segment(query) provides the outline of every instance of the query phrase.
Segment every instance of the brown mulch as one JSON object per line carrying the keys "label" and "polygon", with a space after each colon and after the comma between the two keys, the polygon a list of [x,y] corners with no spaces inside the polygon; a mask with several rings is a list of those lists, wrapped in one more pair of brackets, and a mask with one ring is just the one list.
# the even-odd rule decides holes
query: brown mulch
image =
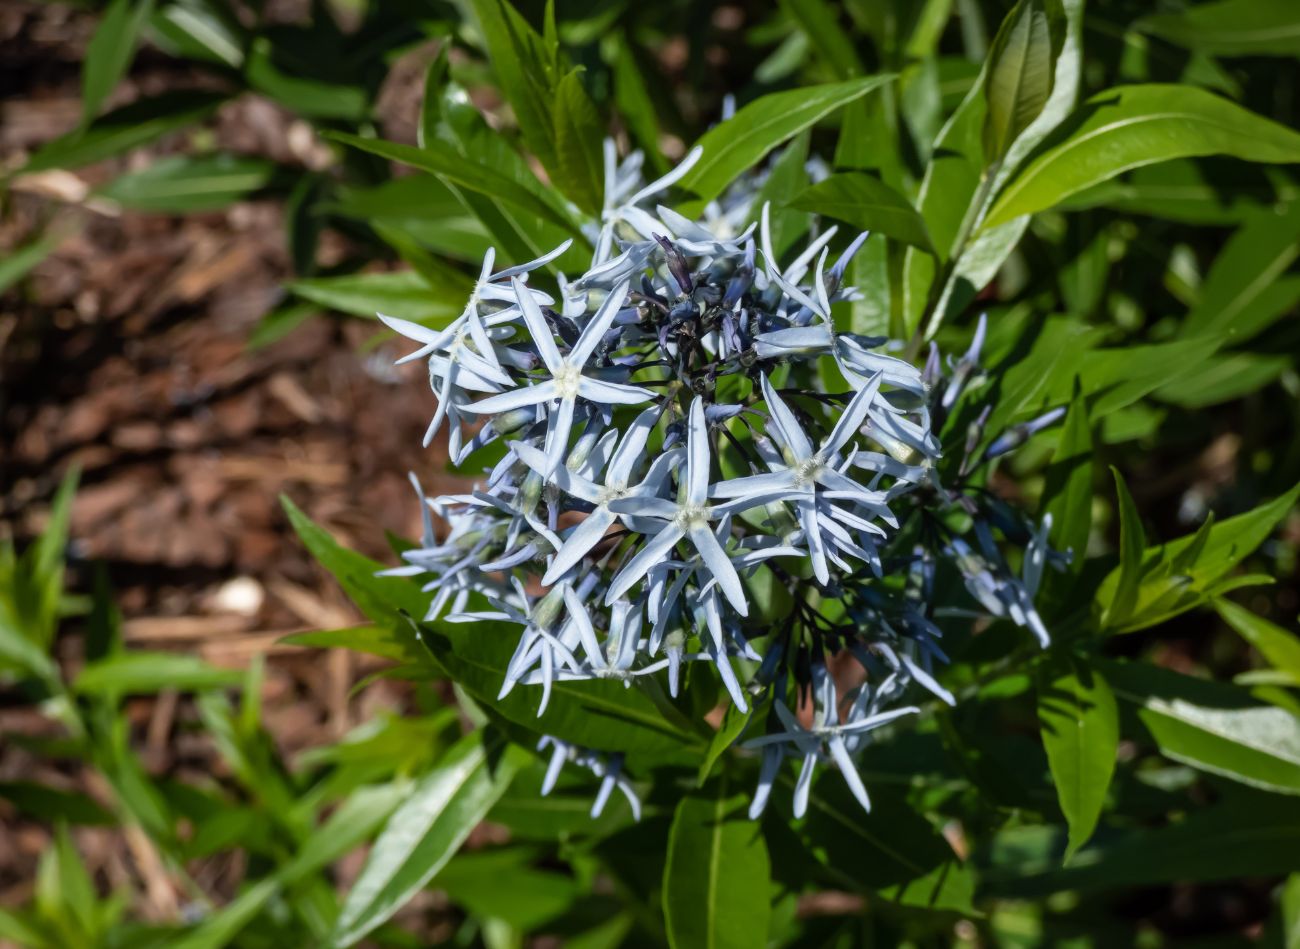
{"label": "brown mulch", "polygon": [[[138,154],[82,169],[19,177],[0,198],[0,257],[50,227],[66,235],[58,250],[0,298],[0,532],[23,544],[42,529],[57,483],[75,465],[82,473],[71,522],[73,583],[86,590],[92,564],[104,564],[124,615],[124,636],[136,647],[194,652],[222,665],[243,666],[256,654],[270,657],[264,696],[266,726],[286,754],[330,741],[381,707],[403,707],[410,690],[400,682],[377,681],[353,697],[349,689],[374,668],[353,657],[277,644],[290,631],[351,625],[358,615],[293,535],[278,499],[284,493],[348,545],[391,563],[383,531],[416,534],[419,508],[405,476],[413,469],[436,491],[444,478],[444,454],[419,447],[433,404],[418,367],[392,368],[401,343],[371,345],[376,325],[318,315],[273,345],[251,349],[249,334],[284,295],[280,284],[291,276],[279,201],[248,201],[218,212],[182,217],[117,212],[94,201],[90,188],[188,143],[183,132]],[[18,167],[35,148],[78,122],[79,60],[94,23],[87,15],[44,4],[17,2],[0,5],[0,173]],[[317,168],[323,152],[306,127],[267,101],[244,96],[225,105],[206,128],[222,148]],[[223,772],[210,747],[183,748],[174,729],[186,706],[167,695],[129,707],[146,763],[155,773]],[[0,906],[22,902],[30,894],[33,866],[48,840],[47,829],[18,818],[0,801]],[[112,885],[133,877],[155,919],[167,917],[167,901],[149,888],[148,853],[139,840],[101,840],[107,831],[87,831],[76,839],[90,866]],[[94,792],[93,777],[68,764],[41,763],[13,741],[0,739],[0,781],[21,777]],[[182,68],[144,50],[113,102],[195,81]],[[41,714],[0,688],[0,736],[52,734]],[[334,263],[349,250],[342,236],[325,234],[319,263]],[[75,670],[80,648],[75,628],[59,642],[60,657]],[[390,96],[385,108],[399,113],[416,102],[405,94]]]}

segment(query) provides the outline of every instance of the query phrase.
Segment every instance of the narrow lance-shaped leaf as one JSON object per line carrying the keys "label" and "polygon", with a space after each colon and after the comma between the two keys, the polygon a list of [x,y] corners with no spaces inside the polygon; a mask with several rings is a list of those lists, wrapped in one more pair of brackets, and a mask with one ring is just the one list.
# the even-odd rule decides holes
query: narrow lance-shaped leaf
{"label": "narrow lance-shaped leaf", "polygon": [[1220,2],[1200,2],[1181,12],[1156,15],[1141,20],[1135,25],[1139,30],[1156,35],[1172,43],[1212,56],[1300,55],[1300,25],[1293,0],[1220,0]]}
{"label": "narrow lance-shaped leaf", "polygon": [[1106,607],[1101,620],[1103,627],[1120,622],[1131,614],[1136,603],[1141,576],[1145,536],[1138,510],[1118,470],[1112,467],[1112,474],[1115,480],[1120,528],[1120,559],[1118,579],[1112,598]]}
{"label": "narrow lance-shaped leaf", "polygon": [[1039,671],[1037,703],[1040,730],[1061,808],[1069,827],[1069,841],[1065,856],[1066,861],[1088,841],[1097,825],[1114,770],[1119,734],[1117,705],[1110,688],[1098,672],[1076,659],[1066,659],[1063,665],[1045,665]]}
{"label": "narrow lance-shaped leaf", "polygon": [[903,196],[876,177],[860,173],[842,173],[829,176],[796,196],[790,203],[793,207],[848,222],[858,229],[883,234],[896,240],[931,252],[932,247],[924,220],[919,213]]}
{"label": "narrow lance-shaped leaf", "polygon": [[505,790],[528,755],[516,746],[485,742],[482,733],[472,733],[457,743],[428,775],[423,778],[388,821],[372,849],[366,863],[346,899],[336,922],[331,944],[336,947],[351,946],[388,919],[437,874]]}
{"label": "narrow lance-shaped leaf", "polygon": [[773,148],[848,103],[892,80],[893,75],[878,75],[843,82],[769,94],[745,106],[730,119],[716,126],[699,139],[698,144],[704,151],[701,159],[680,182],[680,186],[706,200],[716,199],[737,176],[755,165]]}
{"label": "narrow lance-shaped leaf", "polygon": [[[1235,579],[1227,576],[1244,558],[1262,544],[1277,524],[1290,510],[1300,496],[1299,484],[1285,494],[1253,510],[1217,523],[1208,522],[1194,534],[1142,550],[1139,588],[1130,612],[1124,616],[1112,610],[1106,617],[1106,627],[1115,632],[1131,632],[1149,627],[1203,603],[1213,596],[1220,595],[1235,584],[1267,582],[1269,578],[1244,577]],[[1115,601],[1122,581],[1123,566],[1112,571],[1102,582],[1096,593],[1095,601],[1099,608]]]}
{"label": "narrow lance-shaped leaf", "polygon": [[559,83],[555,92],[554,111],[556,159],[554,181],[568,197],[589,213],[598,214],[601,209],[604,183],[601,150],[604,128],[597,110],[580,79],[581,70],[575,69],[567,74]]}
{"label": "narrow lance-shaped leaf", "polygon": [[1043,496],[1046,512],[1052,515],[1052,539],[1054,547],[1071,552],[1071,571],[1077,575],[1084,563],[1091,524],[1092,490],[1092,440],[1086,401],[1081,392],[1077,392],[1067,411],[1057,447],[1047,470]]}
{"label": "narrow lance-shaped leaf", "polygon": [[89,123],[99,111],[100,107],[127,70],[135,51],[141,28],[150,15],[153,5],[152,0],[114,0],[109,5],[86,49],[82,80],[82,97],[83,121]]}
{"label": "narrow lance-shaped leaf", "polygon": [[1220,154],[1263,163],[1300,163],[1300,134],[1214,94],[1189,85],[1151,84],[1118,87],[1095,95],[1080,110],[1063,138],[1040,154],[1005,187],[984,221],[986,229],[1050,207],[1082,190],[1131,169],[1176,158]]}
{"label": "narrow lance-shaped leaf", "polygon": [[159,159],[147,168],[118,177],[98,190],[98,195],[125,207],[142,211],[183,213],[224,207],[265,186],[275,171],[275,163],[264,159],[249,158],[228,154],[217,154],[202,157],[174,156]]}
{"label": "narrow lance-shaped leaf", "polygon": [[1300,795],[1300,718],[1284,708],[1256,704],[1248,692],[1237,686],[1205,681],[1147,664],[1096,660],[1096,664],[1120,701],[1129,704],[1164,756],[1199,769],[1278,794]]}
{"label": "narrow lance-shaped leaf", "polygon": [[57,138],[42,147],[20,171],[27,173],[56,168],[74,168],[111,157],[148,143],[164,135],[201,120],[211,114],[225,98],[225,94],[189,90],[163,93],[155,97],[139,100],[101,116],[88,127]]}
{"label": "narrow lance-shaped leaf", "polygon": [[746,819],[747,795],[731,790],[724,777],[679,801],[669,833],[663,885],[664,912],[669,944],[675,949],[749,949],[766,943],[770,908],[768,896],[770,864],[761,824]]}
{"label": "narrow lance-shaped leaf", "polygon": [[984,87],[988,108],[982,137],[986,159],[993,164],[1005,155],[1011,144],[1042,112],[1052,93],[1055,76],[1055,60],[1064,38],[1064,14],[1059,0],[1020,0],[1004,20],[990,51]]}
{"label": "narrow lance-shaped leaf", "polygon": [[328,137],[347,145],[436,174],[454,184],[513,205],[521,210],[566,228],[572,226],[567,216],[519,184],[494,169],[470,161],[446,144],[438,141],[428,142],[421,148],[362,137],[342,132],[332,132]]}
{"label": "narrow lance-shaped leaf", "polygon": [[1221,618],[1253,646],[1277,670],[1288,673],[1300,684],[1300,636],[1286,630],[1228,600],[1220,599],[1215,602],[1215,607]]}

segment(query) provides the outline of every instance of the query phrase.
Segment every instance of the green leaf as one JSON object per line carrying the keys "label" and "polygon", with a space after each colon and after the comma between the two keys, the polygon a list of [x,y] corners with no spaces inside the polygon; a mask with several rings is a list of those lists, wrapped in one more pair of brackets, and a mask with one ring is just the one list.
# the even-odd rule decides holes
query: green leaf
{"label": "green leaf", "polygon": [[574,69],[559,82],[555,92],[554,106],[556,164],[554,180],[559,189],[580,207],[594,215],[599,215],[602,206],[604,185],[603,161],[601,152],[604,135],[604,125],[580,78],[582,70]]}
{"label": "green leaf", "polygon": [[559,78],[555,73],[556,58],[545,42],[512,5],[501,0],[470,0],[500,89],[510,103],[527,147],[549,171],[557,167],[553,94]]}
{"label": "green leaf", "polygon": [[1156,35],[1172,43],[1212,56],[1300,56],[1300,24],[1297,20],[1295,5],[1288,0],[1220,0],[1220,2],[1200,3],[1182,12],[1147,17],[1135,24],[1139,30]]}
{"label": "green leaf", "polygon": [[998,835],[993,844],[993,866],[983,879],[988,894],[999,897],[1031,899],[1066,890],[1088,892],[1177,882],[1181,884],[1281,874],[1300,869],[1300,811],[1293,800],[1269,795],[1252,795],[1246,800],[1229,800],[1214,807],[1196,811],[1177,822],[1162,827],[1137,830],[1081,850],[1068,867],[1052,867],[1064,845],[1064,834],[1051,827],[1021,827]]}
{"label": "green leaf", "polygon": [[19,281],[44,260],[63,242],[64,234],[46,234],[38,238],[20,246],[5,255],[4,259],[0,261],[0,293],[4,292]]}
{"label": "green leaf", "polygon": [[238,69],[243,65],[247,33],[220,0],[171,0],[152,16],[151,25],[157,42],[163,49],[179,58],[200,60]]}
{"label": "green leaf", "polygon": [[616,33],[611,35],[609,42],[610,53],[607,58],[611,60],[614,98],[618,111],[638,145],[646,155],[651,167],[661,172],[665,169],[660,150],[660,136],[658,115],[649,91],[638,60],[638,51],[626,37]]}
{"label": "green leaf", "polygon": [[[974,879],[969,866],[960,862],[947,842],[895,787],[875,784],[869,771],[863,775],[873,798],[873,811],[865,814],[839,775],[834,772],[822,775],[810,796],[808,815],[799,833],[807,850],[818,852],[830,882],[855,892],[878,894],[901,905],[934,910],[951,910],[973,914]],[[783,773],[778,787],[783,793],[794,785],[791,774]],[[771,807],[788,807],[788,800],[773,800]]]}
{"label": "green leaf", "polygon": [[422,148],[364,138],[344,132],[330,132],[327,137],[370,153],[436,174],[446,181],[496,200],[507,202],[523,212],[536,215],[561,227],[570,228],[572,223],[564,214],[523,186],[492,168],[469,161],[443,142],[429,142]]}
{"label": "green leaf", "polygon": [[895,76],[888,74],[769,94],[746,105],[731,118],[705,133],[696,144],[703,149],[702,157],[680,182],[680,186],[707,201],[717,198],[736,177],[756,164],[773,148],[845,105],[892,80]]}
{"label": "green leaf", "polygon": [[149,17],[153,6],[152,0],[112,0],[86,48],[82,77],[82,96],[83,122],[89,123],[99,111],[100,107],[125,73],[133,56],[142,26]]}
{"label": "green leaf", "polygon": [[1046,472],[1042,500],[1044,509],[1052,518],[1051,541],[1054,548],[1072,552],[1071,572],[1077,576],[1084,563],[1091,526],[1092,496],[1093,447],[1086,403],[1080,391],[1070,403],[1057,446]]}
{"label": "green leaf", "polygon": [[318,307],[310,303],[289,300],[290,301],[266,313],[248,336],[247,345],[252,351],[271,345],[287,336],[309,319],[320,312]]}
{"label": "green leaf", "polygon": [[[416,616],[424,615],[428,602],[417,586],[400,577],[376,577],[383,565],[341,546],[329,533],[314,523],[287,497],[282,497],[281,502],[293,528],[310,552],[336,579],[353,602],[377,626],[396,629],[400,633],[408,628],[400,613]],[[326,645],[346,645],[342,641],[312,643]]]}
{"label": "green leaf", "polygon": [[1223,619],[1260,653],[1272,667],[1300,678],[1300,637],[1225,599],[1215,600],[1215,609]]}
{"label": "green leaf", "polygon": [[412,633],[406,623],[398,625],[361,626],[327,630],[309,631],[291,634],[278,641],[285,644],[306,647],[327,649],[342,648],[399,662],[408,665],[431,664],[429,654]]}
{"label": "green leaf", "polygon": [[731,747],[744,731],[754,716],[756,709],[752,704],[747,711],[742,712],[733,704],[729,704],[725,713],[721,724],[711,739],[703,761],[697,772],[696,780],[698,786],[703,786],[720,758]]}
{"label": "green leaf", "polygon": [[1300,294],[1300,282],[1292,281],[1285,295],[1274,305],[1270,295],[1278,286],[1278,279],[1300,255],[1300,201],[1278,209],[1270,207],[1251,215],[1220,252],[1200,288],[1200,298],[1186,318],[1184,333],[1229,336],[1236,342],[1242,342],[1267,325],[1267,321],[1281,316],[1294,301],[1293,294]]}
{"label": "green leaf", "polygon": [[855,50],[851,34],[840,25],[838,5],[832,5],[825,0],[780,0],[780,8],[802,31],[819,54],[819,59],[830,67],[839,79],[846,79],[864,74],[862,63]]}
{"label": "green leaf", "polygon": [[1012,143],[1042,112],[1051,95],[1055,80],[1055,59],[1064,40],[1064,13],[1059,0],[1020,0],[1004,20],[991,48],[985,73],[984,90],[987,107],[983,138],[985,156],[991,164],[1004,156]]}
{"label": "green leaf", "polygon": [[797,195],[790,203],[793,207],[848,222],[858,229],[882,234],[932,253],[932,246],[924,220],[919,213],[904,197],[877,178],[868,174],[850,172],[831,175]]}
{"label": "green leaf", "polygon": [[1133,612],[1142,578],[1142,565],[1145,543],[1145,535],[1138,510],[1118,470],[1112,466],[1112,474],[1116,485],[1117,503],[1120,526],[1120,561],[1113,596],[1103,612],[1101,623],[1103,627],[1123,618],[1129,617]]}
{"label": "green leaf", "polygon": [[437,875],[437,887],[475,918],[502,920],[520,932],[535,932],[567,911],[580,896],[579,883],[569,875],[538,869],[528,864],[537,857],[533,849],[511,848],[458,854]]}
{"label": "green leaf", "polygon": [[341,947],[351,946],[391,917],[445,865],[506,788],[527,755],[515,746],[487,745],[481,733],[471,733],[450,749],[435,769],[419,781],[408,798],[389,819],[373,847],[363,869],[347,895],[332,932],[331,945]]}
{"label": "green leaf", "polygon": [[89,126],[53,140],[42,147],[20,171],[26,173],[58,168],[74,168],[102,160],[148,143],[160,137],[206,118],[226,99],[225,94],[197,91],[176,91],[137,101],[103,115]]}
{"label": "green leaf", "polygon": [[692,731],[689,722],[673,705],[657,681],[644,676],[628,688],[609,680],[555,682],[551,700],[543,714],[537,715],[540,697],[536,688],[518,685],[503,698],[499,693],[520,634],[517,625],[493,622],[420,624],[421,638],[446,673],[481,705],[524,732],[524,736],[551,735],[586,748],[625,750],[630,765],[675,763],[696,766],[706,747],[703,738]]}
{"label": "green leaf", "polygon": [[669,833],[663,883],[663,908],[669,944],[674,949],[743,949],[766,945],[770,907],[767,897],[770,869],[769,858],[760,823],[746,819],[748,795],[729,788],[724,776],[700,791],[683,796],[677,806]]}
{"label": "green leaf", "polygon": [[1202,89],[1185,85],[1150,84],[1118,87],[1092,96],[1054,145],[1043,151],[1002,190],[982,226],[987,229],[1051,207],[1072,195],[1130,169],[1182,157],[1222,154],[1257,162],[1274,163],[1300,163],[1300,134]]}
{"label": "green leaf", "polygon": [[364,842],[380,823],[384,821],[409,790],[403,783],[359,788],[313,832],[289,862],[284,864],[272,875],[243,890],[235,899],[204,919],[199,926],[171,944],[169,949],[221,949],[229,944],[284,887],[300,881],[343,856]]}
{"label": "green leaf", "polygon": [[[1137,597],[1128,614],[1111,609],[1106,616],[1105,627],[1114,632],[1131,632],[1152,626],[1206,602],[1231,582],[1225,576],[1263,542],[1300,497],[1299,484],[1284,495],[1251,511],[1218,523],[1207,523],[1198,533],[1162,545],[1146,548],[1142,553]],[[1123,569],[1121,565],[1110,573],[1099,586],[1095,600],[1098,607],[1115,602]]]}
{"label": "green leaf", "polygon": [[925,336],[931,339],[945,320],[966,308],[993,278],[1019,242],[1029,222],[1025,219],[1000,227],[979,230],[995,197],[1013,173],[1074,107],[1081,80],[1082,66],[1083,0],[1061,0],[1066,22],[1064,41],[1056,60],[1051,95],[1038,116],[1011,142],[1003,159],[993,168],[983,168],[984,151],[981,130],[987,108],[978,82],[940,133],[921,192],[920,204],[941,259],[954,258],[940,286],[931,286],[933,265],[909,248],[905,257],[904,299],[902,313],[907,331],[911,333],[929,307]]}
{"label": "green leaf", "polygon": [[173,653],[130,651],[116,654],[86,665],[74,681],[73,690],[81,694],[102,695],[117,695],[137,693],[151,693],[170,688],[186,691],[233,687],[239,684],[243,675],[237,670],[217,668],[196,656]]}
{"label": "green leaf", "polygon": [[1040,730],[1060,805],[1069,825],[1069,841],[1065,856],[1065,862],[1088,841],[1097,825],[1114,770],[1119,737],[1117,705],[1111,690],[1097,671],[1077,660],[1066,659],[1062,666],[1044,665],[1038,670],[1037,707]]}
{"label": "green leaf", "polygon": [[109,199],[126,208],[154,212],[181,213],[222,208],[265,186],[276,169],[275,164],[269,160],[225,154],[217,154],[202,157],[170,156],[158,159],[147,168],[118,177],[97,190],[97,195]]}
{"label": "green leaf", "polygon": [[1131,705],[1163,755],[1181,763],[1275,793],[1300,795],[1300,719],[1290,711],[1275,706],[1254,704],[1248,692],[1233,686],[1201,680],[1147,664],[1097,660],[1097,665],[1118,698]]}
{"label": "green leaf", "polygon": [[434,326],[443,325],[459,314],[464,302],[431,288],[422,275],[412,271],[393,272],[353,274],[330,277],[305,278],[287,284],[287,288],[296,295],[315,304],[342,312],[374,319],[377,312]]}
{"label": "green leaf", "polygon": [[347,120],[356,122],[365,118],[370,109],[369,99],[365,88],[359,85],[329,82],[293,74],[282,69],[275,61],[275,49],[269,37],[259,36],[252,43],[245,66],[245,77],[251,87],[298,114],[311,118]]}

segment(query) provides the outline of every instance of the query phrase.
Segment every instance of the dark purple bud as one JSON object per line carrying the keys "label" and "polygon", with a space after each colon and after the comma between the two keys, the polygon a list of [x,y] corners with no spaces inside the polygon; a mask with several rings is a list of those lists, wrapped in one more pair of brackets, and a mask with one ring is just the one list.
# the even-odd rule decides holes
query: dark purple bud
{"label": "dark purple bud", "polygon": [[660,235],[654,235],[655,239],[664,250],[668,266],[671,273],[683,294],[690,294],[694,287],[689,266],[683,256],[671,241]]}

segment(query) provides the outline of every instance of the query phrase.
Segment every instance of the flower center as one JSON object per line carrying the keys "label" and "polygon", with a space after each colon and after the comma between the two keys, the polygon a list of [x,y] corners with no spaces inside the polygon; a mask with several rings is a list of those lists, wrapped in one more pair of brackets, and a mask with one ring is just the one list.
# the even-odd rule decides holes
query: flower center
{"label": "flower center", "polygon": [[685,505],[680,508],[673,521],[684,530],[689,530],[693,528],[707,526],[711,513],[711,507],[707,505]]}
{"label": "flower center", "polygon": [[572,398],[577,396],[581,377],[581,371],[579,367],[567,365],[562,366],[554,373],[553,377],[558,394],[564,398]]}

